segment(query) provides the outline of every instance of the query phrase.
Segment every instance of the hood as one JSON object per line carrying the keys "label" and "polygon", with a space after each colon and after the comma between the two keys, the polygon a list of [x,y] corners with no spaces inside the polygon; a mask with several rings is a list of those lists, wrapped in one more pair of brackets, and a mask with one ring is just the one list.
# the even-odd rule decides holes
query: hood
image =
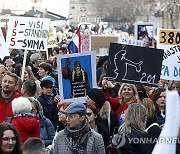
{"label": "hood", "polygon": [[39,126],[40,128],[40,122],[38,118],[34,116],[28,115],[23,116],[25,115],[16,115],[13,119],[12,124],[16,126],[18,127],[16,128],[20,128],[17,130],[22,130],[23,132],[32,133],[30,132],[34,133],[37,129]]}
{"label": "hood", "polygon": [[111,107],[109,102],[107,101],[106,100],[102,107],[100,111],[99,112],[100,117],[103,119],[108,119],[109,112],[111,111]]}

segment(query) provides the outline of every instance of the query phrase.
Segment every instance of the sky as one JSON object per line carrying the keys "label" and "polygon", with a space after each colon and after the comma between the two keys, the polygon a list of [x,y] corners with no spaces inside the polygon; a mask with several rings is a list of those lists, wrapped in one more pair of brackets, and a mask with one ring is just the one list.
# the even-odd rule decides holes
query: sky
{"label": "sky", "polygon": [[48,11],[50,11],[66,17],[68,17],[69,13],[69,0],[45,0],[47,1],[46,5],[47,3],[47,7]]}
{"label": "sky", "polygon": [[[52,12],[63,16],[68,17],[69,13],[69,1],[71,0],[42,0],[42,5],[44,9],[47,8],[47,10]],[[24,9],[29,10],[31,8],[29,4],[27,3],[31,0],[27,0],[26,3],[25,7],[23,2],[22,4],[22,0],[0,0],[0,12],[3,7],[3,5],[6,10],[8,6],[8,10],[10,8],[18,8],[23,10]]]}

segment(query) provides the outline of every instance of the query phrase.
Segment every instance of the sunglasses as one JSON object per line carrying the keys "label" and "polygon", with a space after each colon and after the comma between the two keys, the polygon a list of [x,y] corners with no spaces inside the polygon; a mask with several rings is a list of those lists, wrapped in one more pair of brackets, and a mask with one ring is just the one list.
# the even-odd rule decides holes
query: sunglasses
{"label": "sunglasses", "polygon": [[87,116],[89,117],[94,113],[87,113]]}

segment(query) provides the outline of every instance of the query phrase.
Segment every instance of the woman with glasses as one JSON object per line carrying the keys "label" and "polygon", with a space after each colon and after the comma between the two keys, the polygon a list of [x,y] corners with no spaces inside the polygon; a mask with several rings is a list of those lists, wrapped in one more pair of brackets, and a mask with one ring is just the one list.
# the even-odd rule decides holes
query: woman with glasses
{"label": "woman with glasses", "polygon": [[149,140],[147,140],[148,135],[145,131],[146,124],[147,118],[147,110],[143,105],[139,104],[134,104],[130,104],[127,110],[126,109],[124,123],[119,127],[118,134],[115,134],[112,141],[117,150],[117,154],[150,154],[151,152],[151,147],[149,143],[148,144]]}
{"label": "woman with glasses", "polygon": [[87,105],[87,115],[88,121],[90,125],[91,129],[92,129],[102,135],[105,147],[107,147],[109,142],[110,142],[110,132],[107,126],[105,125],[104,124],[98,114],[98,112],[97,108],[93,105],[89,105],[91,104]]}
{"label": "woman with glasses", "polygon": [[21,145],[20,137],[19,134],[14,126],[9,123],[3,123],[1,124],[0,125],[0,154],[22,154]]}

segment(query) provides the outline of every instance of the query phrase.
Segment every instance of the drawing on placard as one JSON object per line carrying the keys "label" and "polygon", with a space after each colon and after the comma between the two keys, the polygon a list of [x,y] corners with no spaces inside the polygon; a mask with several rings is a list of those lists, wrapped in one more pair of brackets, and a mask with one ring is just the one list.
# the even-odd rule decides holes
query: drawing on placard
{"label": "drawing on placard", "polygon": [[123,80],[128,80],[126,74],[127,76],[128,68],[129,67],[134,67],[137,73],[139,73],[141,70],[141,66],[143,63],[143,61],[135,62],[127,58],[126,59],[126,55],[127,51],[123,48],[125,48],[125,44],[122,48],[122,50],[120,50],[116,55],[115,53],[114,63],[116,68],[115,68],[114,72],[116,75],[115,80],[118,76],[120,74],[116,71],[118,70],[117,63],[116,61],[119,60],[117,57],[120,57],[121,62],[123,59],[125,63],[125,73],[122,79]]}

